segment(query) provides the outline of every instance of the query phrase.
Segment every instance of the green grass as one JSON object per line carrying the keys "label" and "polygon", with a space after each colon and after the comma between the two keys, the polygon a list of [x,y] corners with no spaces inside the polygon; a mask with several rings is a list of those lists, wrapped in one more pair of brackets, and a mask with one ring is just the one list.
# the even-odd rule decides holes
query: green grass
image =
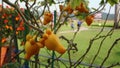
{"label": "green grass", "polygon": [[[90,29],[88,30],[82,31],[78,33],[76,38],[75,41],[78,45],[77,46],[79,50],[79,51],[73,54],[72,55],[72,56],[74,59],[75,60],[79,58],[80,56],[84,54],[89,45],[90,38],[91,40],[97,33],[98,35],[98,33],[102,28],[103,22],[102,25],[98,27],[96,22],[94,22],[91,27],[85,26],[86,27]],[[100,65],[104,58],[105,58],[108,51],[108,50],[111,46],[115,40],[115,39],[120,37],[120,33],[119,30],[120,32],[119,28],[118,30],[115,30],[111,37],[106,38],[106,40],[104,41],[100,52],[94,63],[94,64],[99,65]],[[105,64],[105,66],[107,66],[111,64],[113,64],[119,62],[120,62],[120,58],[119,60],[120,54],[120,50],[119,52],[120,47],[119,45],[120,43],[119,41],[117,45],[116,44],[112,51],[109,58],[108,59]],[[102,40],[103,39],[98,39],[100,40],[96,40],[93,44],[90,51],[86,57],[85,58],[83,62],[89,63],[91,62],[99,47]],[[107,22],[105,26],[105,30],[100,34],[102,35],[106,35],[107,33],[111,28],[113,26],[113,22]],[[73,34],[74,33],[63,33],[65,34],[60,34],[70,39],[72,38]],[[60,30],[64,30],[65,27],[62,27],[64,28]],[[86,25],[85,23],[84,25]],[[70,30],[69,28],[68,30]],[[108,27],[109,26],[111,27]]]}
{"label": "green grass", "polygon": [[[74,60],[76,60],[80,57],[85,53],[87,48],[88,48],[90,39],[91,39],[100,31],[102,27],[94,26],[86,26],[86,23],[83,23],[82,26],[83,28],[83,26],[90,29],[78,32],[78,34],[77,34],[75,39],[74,42],[78,44],[77,45],[78,51],[74,53],[71,50],[71,54],[72,60],[76,61]],[[115,40],[115,39],[120,37],[120,29],[116,29],[118,30],[115,30],[113,34],[112,33],[111,37],[107,37],[103,43],[102,47],[101,48],[100,52],[96,59],[94,63],[96,65],[100,65],[104,58],[106,57],[108,50],[111,46]],[[104,66],[108,66],[115,63],[120,62],[119,56],[120,58],[120,48],[119,44],[120,46],[120,41],[119,41],[112,50],[112,52],[111,52],[109,57],[105,63]],[[100,39],[95,41],[94,41],[92,46],[90,50],[83,61],[84,63],[88,63],[89,64],[91,62],[97,51],[103,38]],[[60,33],[58,32],[71,30],[70,25],[65,25],[58,31],[57,35],[60,36],[62,35],[69,39],[72,39],[74,32],[66,33]],[[52,51],[50,51],[45,48],[43,48],[42,50],[41,48],[40,54],[46,55],[50,55],[46,52],[49,52],[51,55]],[[99,35],[106,35],[108,31],[112,28],[110,27],[105,27],[105,30]],[[46,61],[48,60],[44,57],[39,57],[41,62],[43,63],[47,63]],[[68,46],[67,42],[63,40],[61,40],[61,43],[66,47]],[[68,54],[66,53],[61,57],[67,59],[68,59]],[[106,24],[108,25],[112,25],[112,22],[108,23]],[[95,22],[91,25],[97,25],[97,23]],[[64,68],[63,64],[61,63],[60,63],[63,68]],[[24,48],[20,46],[20,49]],[[23,57],[24,55],[25,54],[20,55]],[[120,68],[118,67],[120,66],[116,67],[114,68]],[[57,54],[58,56],[60,55],[58,54]]]}
{"label": "green grass", "polygon": [[[72,55],[74,59],[76,59],[80,57],[82,54],[83,56],[83,52],[84,54],[89,45],[89,40],[93,38],[98,32],[99,31],[93,30],[88,30],[86,31],[82,31],[77,34],[77,38],[75,40],[76,43],[78,43],[77,48],[78,46],[79,51],[75,53]],[[99,65],[106,55],[108,49],[109,49],[113,42],[118,36],[118,35],[120,32],[118,33],[119,30],[116,30],[110,39],[110,37],[107,38],[103,44],[102,48],[99,55],[96,60],[94,64],[95,64]],[[111,55],[107,62],[106,61],[106,65],[112,64],[116,62],[120,62],[120,58],[119,60],[120,54],[119,55],[120,50],[119,52],[120,45],[119,47],[120,41],[114,48],[112,51]],[[96,52],[97,52],[98,48],[100,45],[99,45],[102,39],[98,39],[100,40],[97,40],[94,42],[90,51],[86,57],[84,61],[85,62],[90,63]],[[72,32],[70,35],[70,32],[68,36],[68,34],[65,34],[63,35],[69,38],[72,37]],[[102,33],[104,34],[107,32],[105,31]],[[116,55],[117,52],[118,55]],[[119,36],[120,38],[120,35]],[[115,57],[117,58],[114,58]]]}

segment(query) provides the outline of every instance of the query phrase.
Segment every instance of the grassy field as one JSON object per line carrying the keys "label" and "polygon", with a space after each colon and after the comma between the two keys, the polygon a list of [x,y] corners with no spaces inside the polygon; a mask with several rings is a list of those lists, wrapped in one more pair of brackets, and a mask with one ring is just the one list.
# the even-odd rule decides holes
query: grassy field
{"label": "grassy field", "polygon": [[[95,22],[90,26],[88,27],[84,22],[83,27],[89,28],[88,30],[81,31],[77,34],[77,38],[76,36],[75,42],[79,44],[77,45],[78,49],[80,50],[72,55],[74,59],[76,59],[83,54],[86,50],[88,48],[90,39],[92,39],[97,33],[98,35],[98,32],[102,29],[102,25],[105,23],[101,23],[101,26],[99,26],[99,23]],[[113,34],[112,33],[111,37],[106,38],[106,40],[104,41],[100,52],[99,55],[94,63],[94,64],[99,65],[100,65],[100,64],[103,60],[105,57],[108,50],[111,46],[116,38],[119,38],[120,37],[119,33],[120,34],[119,30],[120,32],[119,28],[118,30],[115,30]],[[120,49],[119,51],[120,45],[119,47],[120,43],[119,41],[118,43],[113,49],[108,60],[106,61],[105,65],[108,65],[113,64],[117,62],[120,62],[120,58],[119,60],[120,54]],[[94,42],[90,51],[83,62],[90,63],[97,51],[99,47],[102,40],[103,39],[98,39],[100,40],[97,40]],[[100,34],[102,35],[106,35],[112,27],[113,26],[113,22],[112,21],[108,21],[106,24],[104,31]],[[74,33],[70,32],[72,33],[64,33],[59,35],[62,35],[70,39],[71,39]],[[61,29],[63,32],[64,28],[66,29],[67,26],[65,27],[63,27],[63,29]],[[68,30],[70,30],[69,28],[68,26]]]}
{"label": "grassy field", "polygon": [[[93,38],[98,32],[99,31],[93,30],[85,30],[87,31],[82,31],[77,34],[77,39],[76,37],[75,41],[78,45],[77,46],[79,51],[75,53],[72,55],[74,59],[76,59],[83,54],[86,50],[89,44],[89,40]],[[99,64],[106,55],[108,49],[109,49],[113,42],[118,36],[118,30],[116,30],[112,36],[107,38],[103,44],[102,48],[98,57],[97,56],[97,61],[96,59],[95,64]],[[84,62],[90,63],[93,57],[96,53],[98,49],[98,48],[100,45],[102,39],[98,39],[100,40],[97,40],[94,42],[90,51],[86,57]],[[105,63],[107,64],[111,64],[118,61],[119,62],[120,61],[119,56],[120,58],[120,49],[119,51],[120,45],[119,47],[120,41],[114,48],[110,57],[110,59]],[[71,38],[72,37],[72,33],[66,34],[68,33],[62,35],[66,36],[67,38]],[[104,34],[107,32],[105,31],[102,33]],[[120,35],[119,36],[120,38]],[[115,57],[117,58],[114,58]]]}
{"label": "grassy field", "polygon": [[[86,26],[85,22],[84,24],[83,22],[82,27],[89,28],[86,30],[80,31],[78,32],[74,41],[76,44],[77,42],[77,45],[78,51],[74,53],[71,52],[71,56],[73,61],[77,60],[78,58],[84,54],[89,45],[90,39],[91,39],[97,34],[99,33],[102,28],[102,25],[100,27],[99,24],[96,22],[95,22],[90,26]],[[96,59],[94,63],[94,65],[100,65],[105,57],[106,57],[107,53],[109,49],[112,45],[115,40],[115,39],[120,38],[120,29],[116,29],[113,34],[109,37],[107,37],[103,43],[99,54]],[[112,50],[109,57],[105,63],[104,66],[108,66],[112,64],[114,64],[118,62],[120,62],[120,58],[119,60],[120,54],[120,48],[119,44],[120,46],[120,41],[119,41]],[[99,39],[93,42],[93,44],[90,50],[83,61],[84,63],[89,64],[90,64],[93,58],[97,52],[101,42],[104,39],[102,38],[100,39]],[[69,39],[72,39],[74,32],[71,31],[73,31],[70,27],[70,25],[65,25],[58,31],[57,35],[60,36],[62,35]],[[108,22],[105,28],[101,34],[99,35],[101,36],[106,35],[110,30],[112,28],[107,26],[112,26],[113,24],[113,22]],[[43,48],[42,50],[41,48],[40,54],[45,55],[50,55],[47,52],[51,53],[51,51],[49,52],[50,51],[45,48]],[[38,57],[40,58],[40,62],[41,60],[44,64],[44,61],[46,64],[45,60],[46,61],[48,60],[44,57]],[[61,40],[61,43],[66,47],[68,46],[67,42],[63,40]],[[67,59],[68,59],[68,55],[66,52],[62,57],[62,58]],[[72,32],[67,32],[61,33],[59,33],[64,31],[70,31]],[[120,68],[118,67],[113,67],[116,68]],[[102,24],[104,23],[100,23]]]}

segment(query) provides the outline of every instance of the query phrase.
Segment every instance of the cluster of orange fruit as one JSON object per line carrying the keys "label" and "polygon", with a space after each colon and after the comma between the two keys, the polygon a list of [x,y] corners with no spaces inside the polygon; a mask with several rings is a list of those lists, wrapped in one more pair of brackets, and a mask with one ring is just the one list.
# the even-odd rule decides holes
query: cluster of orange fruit
{"label": "cluster of orange fruit", "polygon": [[[16,22],[17,21],[20,21],[20,24],[19,25],[16,30],[18,31],[16,32],[21,31],[25,30],[24,26],[24,22],[21,18],[19,14],[15,17]],[[20,19],[21,19],[22,20],[20,20]]]}
{"label": "cluster of orange fruit", "polygon": [[[73,14],[72,13],[75,15],[79,15],[79,13],[84,13],[89,14],[89,10],[83,2],[81,2],[80,5],[76,6],[74,10],[68,2],[68,4],[65,8],[63,5],[59,5],[60,12],[61,11],[65,11],[69,14]],[[86,22],[88,26],[92,23],[94,19],[94,15],[87,15],[85,19]]]}
{"label": "cluster of orange fruit", "polygon": [[25,30],[24,26],[24,22],[22,20],[17,28],[17,31],[21,31]]}
{"label": "cluster of orange fruit", "polygon": [[72,8],[70,4],[68,4],[68,5],[64,7],[63,5],[59,5],[60,11],[65,11],[69,13],[69,14],[73,13],[73,11],[77,10],[82,13],[89,13],[89,11],[83,3],[80,3],[80,5],[75,7],[75,9]]}
{"label": "cluster of orange fruit", "polygon": [[52,50],[56,51],[60,54],[64,54],[66,50],[64,46],[60,43],[59,38],[49,29],[47,29],[45,33],[44,33],[42,38],[38,41],[35,41],[36,36],[32,36],[28,34],[26,37],[25,50],[26,54],[25,55],[25,59],[29,60],[31,56],[32,56],[39,53],[40,48],[43,48],[45,45],[48,50]]}
{"label": "cluster of orange fruit", "polygon": [[10,25],[5,25],[5,28],[8,29],[13,30],[12,26]]}
{"label": "cluster of orange fruit", "polygon": [[[1,19],[2,19],[4,24],[1,25],[5,28],[6,31],[6,29],[12,31],[13,31],[13,29],[12,24],[10,24],[13,22],[9,21],[12,19],[8,19],[12,17],[10,16],[12,15],[4,13],[1,15]],[[21,21],[19,26],[18,24],[18,27],[16,29],[16,33],[17,35],[19,31],[23,31],[24,29],[24,22],[22,21]],[[4,38],[0,38],[2,39],[0,40],[2,44],[6,42],[7,40],[6,41],[7,37],[6,38],[2,37]],[[16,16],[15,19],[17,21],[21,20],[20,19],[20,17]],[[5,31],[4,30],[4,32],[5,32]],[[10,23],[10,22],[11,22],[11,23]]]}
{"label": "cluster of orange fruit", "polygon": [[5,24],[9,22],[8,19],[5,19],[9,16],[8,15],[4,13],[4,15],[3,13],[1,17],[4,21],[4,25]]}

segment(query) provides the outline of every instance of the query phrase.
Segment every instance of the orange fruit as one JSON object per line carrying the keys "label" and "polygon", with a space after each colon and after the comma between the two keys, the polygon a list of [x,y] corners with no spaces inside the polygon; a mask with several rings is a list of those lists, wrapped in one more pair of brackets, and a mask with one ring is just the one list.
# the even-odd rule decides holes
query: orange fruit
{"label": "orange fruit", "polygon": [[17,21],[21,18],[18,16],[16,16],[15,19]]}
{"label": "orange fruit", "polygon": [[64,9],[64,11],[67,11],[70,15],[73,11],[73,10],[70,5],[69,3]]}
{"label": "orange fruit", "polygon": [[82,2],[78,7],[77,5],[75,9],[82,13],[84,12],[85,13],[89,13],[89,11]]}
{"label": "orange fruit", "polygon": [[2,38],[1,43],[4,43],[8,40],[6,38]]}
{"label": "orange fruit", "polygon": [[13,30],[12,26],[9,26],[9,29],[12,30]]}
{"label": "orange fruit", "polygon": [[9,26],[7,25],[4,27],[7,29],[9,29]]}
{"label": "orange fruit", "polygon": [[4,21],[5,24],[9,22],[6,18]]}
{"label": "orange fruit", "polygon": [[51,20],[52,22],[53,16],[53,14],[49,12],[45,12],[44,17],[43,24],[45,25],[49,23]]}
{"label": "orange fruit", "polygon": [[61,12],[63,9],[63,5],[59,5],[59,8]]}
{"label": "orange fruit", "polygon": [[16,31],[16,35],[18,35],[18,33],[20,32]]}
{"label": "orange fruit", "polygon": [[86,22],[88,26],[90,26],[94,19],[94,15],[88,15],[85,19]]}

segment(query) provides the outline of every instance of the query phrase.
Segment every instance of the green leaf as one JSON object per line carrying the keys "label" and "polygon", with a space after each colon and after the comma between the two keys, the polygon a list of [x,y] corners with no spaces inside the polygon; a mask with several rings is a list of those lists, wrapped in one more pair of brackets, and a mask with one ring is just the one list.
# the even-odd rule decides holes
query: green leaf
{"label": "green leaf", "polygon": [[120,0],[108,0],[107,2],[112,6],[120,2],[118,1]]}
{"label": "green leaf", "polygon": [[95,8],[91,8],[96,11],[98,10]]}
{"label": "green leaf", "polygon": [[112,7],[114,4],[115,3],[111,0],[108,0],[108,2]]}
{"label": "green leaf", "polygon": [[102,1],[98,4],[103,5],[105,3],[104,0],[100,0]]}
{"label": "green leaf", "polygon": [[83,13],[79,13],[79,16],[75,16],[80,20],[86,19],[84,18],[89,14]]}
{"label": "green leaf", "polygon": [[28,0],[32,2],[35,0]]}
{"label": "green leaf", "polygon": [[44,1],[42,1],[38,3],[42,4],[40,5],[43,6],[47,3]]}
{"label": "green leaf", "polygon": [[20,0],[21,3],[23,0]]}
{"label": "green leaf", "polygon": [[81,2],[83,2],[83,0],[71,0],[70,3],[71,6],[74,10],[75,8],[75,7],[80,5]]}
{"label": "green leaf", "polygon": [[88,5],[89,3],[89,1],[87,0],[70,0],[70,5],[73,9],[77,8],[75,7],[78,6],[82,3],[86,6],[85,7],[89,9]]}
{"label": "green leaf", "polygon": [[48,1],[51,7],[52,4],[55,4],[54,0],[48,0]]}
{"label": "green leaf", "polygon": [[70,2],[70,0],[65,0],[65,2]]}
{"label": "green leaf", "polygon": [[115,4],[119,3],[119,0],[113,0]]}

